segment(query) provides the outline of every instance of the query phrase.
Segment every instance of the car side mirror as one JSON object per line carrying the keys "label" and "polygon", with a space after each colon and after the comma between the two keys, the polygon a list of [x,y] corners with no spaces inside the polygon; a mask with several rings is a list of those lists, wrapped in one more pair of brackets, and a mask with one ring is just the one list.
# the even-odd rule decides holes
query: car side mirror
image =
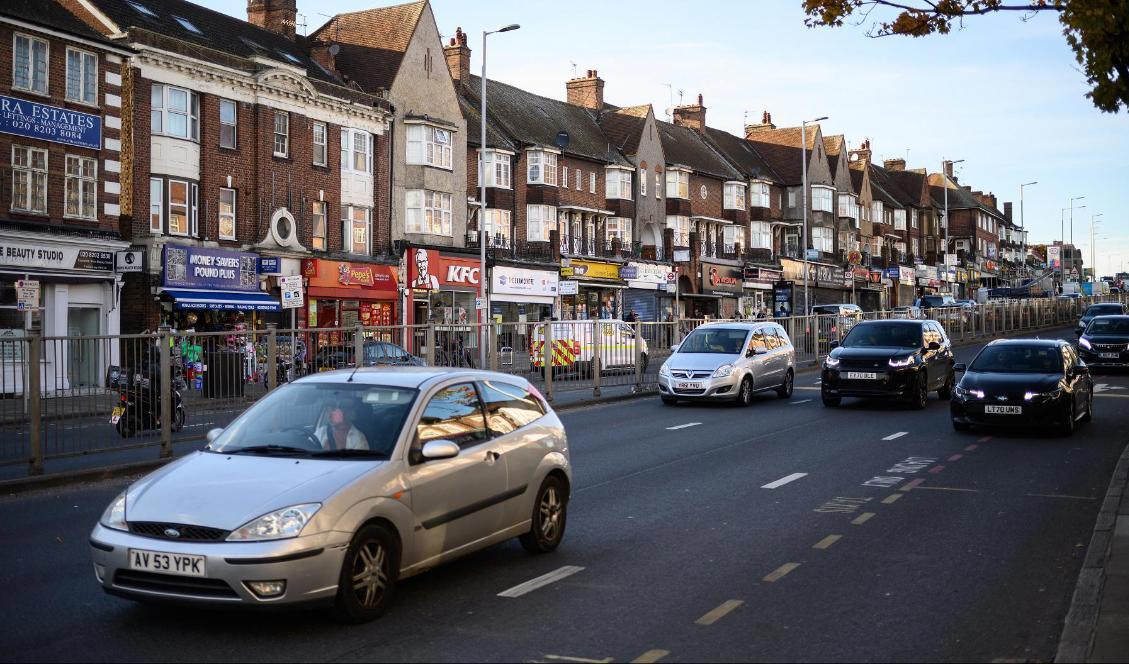
{"label": "car side mirror", "polygon": [[1090,367],[1084,363],[1080,363],[1075,366],[1076,371],[1080,374],[1085,375],[1090,375]]}
{"label": "car side mirror", "polygon": [[967,369],[967,365],[963,363],[957,363],[953,365],[953,371],[956,373],[964,373]]}
{"label": "car side mirror", "polygon": [[460,452],[460,447],[455,443],[449,440],[442,439],[440,440],[435,440],[425,443],[421,451],[422,458],[426,460],[434,460],[452,458],[457,456]]}
{"label": "car side mirror", "polygon": [[754,348],[751,347],[746,349],[745,356],[746,358],[750,358],[756,355],[756,352]]}
{"label": "car side mirror", "polygon": [[928,343],[928,350],[933,351],[937,351],[942,349],[942,343],[935,341]]}
{"label": "car side mirror", "polygon": [[838,348],[840,345],[840,341],[836,339],[834,339],[830,341],[830,348],[833,349]]}
{"label": "car side mirror", "polygon": [[222,434],[223,430],[222,428],[213,428],[206,433],[206,439],[209,444],[211,443]]}

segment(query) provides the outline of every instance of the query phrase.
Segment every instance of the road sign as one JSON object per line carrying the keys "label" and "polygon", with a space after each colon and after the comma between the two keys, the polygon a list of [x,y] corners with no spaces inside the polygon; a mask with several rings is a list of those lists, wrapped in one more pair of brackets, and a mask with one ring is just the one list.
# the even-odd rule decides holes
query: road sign
{"label": "road sign", "polygon": [[482,310],[486,309],[486,302],[485,298],[479,297],[475,297],[475,306],[476,310]]}
{"label": "road sign", "polygon": [[668,272],[666,275],[666,280],[668,283],[672,283],[676,281],[676,274],[673,272]]}
{"label": "road sign", "polygon": [[115,261],[116,271],[120,273],[141,272],[143,269],[143,260],[144,252],[139,250],[130,250],[128,251],[119,251],[115,253]]}
{"label": "road sign", "polygon": [[558,285],[558,295],[576,295],[578,292],[578,282],[574,280],[561,280]]}
{"label": "road sign", "polygon": [[818,261],[820,256],[819,250],[815,249],[806,249],[806,259],[809,261]]}
{"label": "road sign", "polygon": [[39,309],[40,304],[40,282],[33,280],[17,280],[16,284],[17,288],[18,311],[25,311]]}
{"label": "road sign", "polygon": [[860,265],[862,261],[862,253],[857,250],[853,250],[848,253],[848,263],[855,266]]}
{"label": "road sign", "polygon": [[301,308],[304,304],[304,300],[303,279],[301,275],[279,277],[279,281],[278,279],[282,297],[281,306],[284,309],[292,309]]}

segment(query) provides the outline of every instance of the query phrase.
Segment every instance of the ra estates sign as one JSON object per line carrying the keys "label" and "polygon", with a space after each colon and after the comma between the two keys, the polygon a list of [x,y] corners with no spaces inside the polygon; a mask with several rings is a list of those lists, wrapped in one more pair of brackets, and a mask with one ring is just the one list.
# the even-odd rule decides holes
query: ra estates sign
{"label": "ra estates sign", "polygon": [[47,105],[24,99],[0,95],[0,132],[25,137],[93,149],[101,149],[101,138],[102,118],[97,115],[54,106]]}

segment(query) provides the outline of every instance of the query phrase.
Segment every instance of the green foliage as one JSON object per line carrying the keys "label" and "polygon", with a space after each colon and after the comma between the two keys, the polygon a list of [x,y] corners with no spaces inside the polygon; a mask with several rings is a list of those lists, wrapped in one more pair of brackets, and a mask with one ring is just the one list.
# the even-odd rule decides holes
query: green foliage
{"label": "green foliage", "polygon": [[1016,12],[1025,18],[1036,12],[1052,11],[1058,13],[1063,32],[1092,90],[1086,94],[1099,110],[1116,114],[1123,106],[1129,109],[1129,0],[1018,0],[1013,5],[1001,0],[803,0],[808,27],[842,27],[849,19],[858,24],[867,22],[875,10],[892,10],[893,16],[876,17],[867,33],[873,37],[896,35],[920,37],[932,34],[948,34],[954,27],[961,28],[966,17],[1002,12]]}

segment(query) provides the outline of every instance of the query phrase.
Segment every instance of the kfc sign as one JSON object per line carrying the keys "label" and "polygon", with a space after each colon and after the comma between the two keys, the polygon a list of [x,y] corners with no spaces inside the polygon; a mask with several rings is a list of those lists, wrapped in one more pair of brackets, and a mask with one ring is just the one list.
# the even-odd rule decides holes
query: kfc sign
{"label": "kfc sign", "polygon": [[461,285],[477,285],[479,282],[480,266],[458,265],[449,265],[447,269],[447,275],[446,282],[450,284]]}
{"label": "kfc sign", "polygon": [[479,262],[473,259],[443,255],[437,250],[415,248],[409,250],[409,281],[411,289],[436,290],[444,286],[457,287],[478,287],[480,280],[480,269]]}

